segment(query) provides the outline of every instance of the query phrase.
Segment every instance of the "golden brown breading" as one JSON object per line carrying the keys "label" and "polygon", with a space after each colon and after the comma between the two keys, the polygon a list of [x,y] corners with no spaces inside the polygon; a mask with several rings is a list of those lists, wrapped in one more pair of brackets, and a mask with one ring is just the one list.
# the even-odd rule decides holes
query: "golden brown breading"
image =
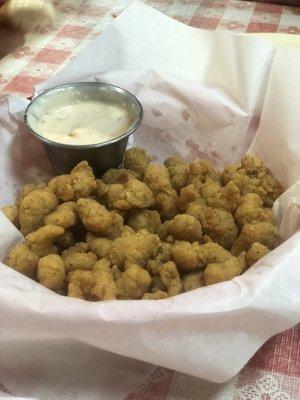
{"label": "golden brown breading", "polygon": [[34,231],[39,228],[43,225],[45,216],[49,214],[57,207],[58,203],[57,198],[50,188],[46,187],[42,189],[36,189],[32,191],[27,195],[23,199],[20,203],[19,210],[19,219],[22,233],[26,235],[29,233]]}
{"label": "golden brown breading", "polygon": [[210,180],[208,180],[202,184],[200,188],[200,192],[203,199],[208,200],[214,199],[220,196],[221,190],[222,188],[220,183],[216,181]]}
{"label": "golden brown breading", "polygon": [[243,270],[244,270],[246,265],[245,260],[245,253],[241,253],[239,257],[236,257],[219,245],[213,242],[202,245],[206,258],[206,267],[203,274],[206,285],[208,285],[232,279],[234,277],[240,275]]}
{"label": "golden brown breading", "polygon": [[182,158],[179,155],[170,157],[164,161],[164,165],[168,170],[172,187],[177,191],[178,191],[182,188],[187,185],[189,176],[190,168],[188,163],[184,162]]}
{"label": "golden brown breading", "polygon": [[161,242],[163,243],[159,243],[155,251],[153,258],[149,259],[147,262],[146,268],[151,275],[154,276],[158,275],[159,272],[159,268],[166,262],[170,260],[170,250],[171,246],[169,243]]}
{"label": "golden brown breading", "polygon": [[50,214],[45,217],[44,224],[47,225],[52,224],[50,225],[55,225],[60,226],[66,229],[67,229],[73,226],[77,223],[77,216],[76,203],[74,202],[65,202],[58,206],[57,209]]}
{"label": "golden brown breading", "polygon": [[240,258],[236,257],[236,260],[232,259],[226,260],[221,263],[209,263],[204,271],[204,278],[206,285],[209,285],[229,280],[241,274],[244,268],[244,262],[240,255]]}
{"label": "golden brown breading", "polygon": [[106,235],[108,239],[114,240],[116,238],[121,236],[127,228],[124,225],[124,219],[118,212],[112,211],[110,213],[112,220],[112,222],[108,230],[107,235]]}
{"label": "golden brown breading", "polygon": [[240,227],[241,227],[247,223],[256,222],[268,222],[273,223],[273,218],[272,209],[263,207],[263,202],[261,198],[258,194],[254,193],[248,193],[241,198],[240,204],[236,211],[234,215],[235,218]]}
{"label": "golden brown breading", "polygon": [[71,201],[74,199],[74,192],[70,175],[61,175],[53,178],[49,181],[48,185],[53,191],[59,200],[64,202]]}
{"label": "golden brown breading", "polygon": [[76,165],[72,170],[70,174],[71,181],[74,194],[74,200],[78,200],[80,198],[84,197],[88,197],[91,193],[95,191],[97,187],[95,177],[92,169],[89,165],[87,161],[82,161]]}
{"label": "golden brown breading", "polygon": [[156,196],[156,208],[162,218],[168,220],[173,218],[179,211],[179,199],[177,193],[174,189],[167,189],[158,193]]}
{"label": "golden brown breading", "polygon": [[159,237],[156,235],[151,233],[144,229],[132,234],[129,233],[118,238],[114,240],[111,247],[108,252],[106,257],[114,264],[121,268],[124,268],[126,262],[128,262],[142,266],[145,266],[149,258],[153,258],[156,253],[158,244],[160,243]]}
{"label": "golden brown breading", "polygon": [[231,182],[235,184],[239,189],[241,194],[244,195],[248,193],[256,193],[261,197],[266,207],[272,207],[274,201],[283,193],[283,189],[279,182],[274,178],[268,169],[259,158],[260,157],[247,155],[241,159],[241,167],[229,166],[224,169],[222,177],[224,183]]}
{"label": "golden brown breading", "polygon": [[206,203],[204,199],[201,198],[188,204],[186,208],[186,214],[191,215],[197,219],[197,220],[201,221],[201,218],[203,211],[206,207]]}
{"label": "golden brown breading", "polygon": [[205,260],[202,249],[198,242],[190,243],[186,241],[178,241],[173,245],[172,245],[170,250],[172,259],[174,260],[178,268],[183,271],[198,271],[203,268],[204,268],[205,264]]}
{"label": "golden brown breading", "polygon": [[62,258],[64,262],[65,266],[67,272],[71,271],[80,270],[90,271],[97,262],[97,256],[92,252],[88,251],[88,247],[84,246],[85,244],[81,246],[75,246],[68,249],[62,252]]}
{"label": "golden brown breading", "polygon": [[131,179],[136,179],[139,177],[132,171],[130,171],[122,168],[118,169],[110,168],[112,169],[109,169],[103,174],[101,178],[104,183],[109,184],[117,183],[124,184],[130,180]]}
{"label": "golden brown breading", "polygon": [[15,204],[16,205],[6,205],[1,208],[2,213],[3,213],[18,229],[20,225],[19,222],[19,206]]}
{"label": "golden brown breading", "polygon": [[154,293],[145,293],[142,298],[142,300],[156,300],[165,299],[169,297],[167,293],[163,291],[159,290]]}
{"label": "golden brown breading", "polygon": [[[284,190],[258,156],[247,155],[242,158],[240,167],[232,165],[225,168],[222,174],[207,160],[196,160],[189,164],[176,155],[165,160],[165,166],[150,163],[151,159],[143,149],[133,148],[126,152],[125,165],[128,169],[109,169],[103,174],[102,179],[95,179],[92,169],[86,161],[80,162],[69,174],[53,178],[48,184],[29,184],[24,186],[16,205],[4,207],[3,212],[27,235],[24,243],[12,249],[5,260],[9,266],[35,279],[38,271],[38,280],[45,286],[60,293],[64,292],[68,282],[68,296],[93,301],[124,299],[164,299],[182,292],[231,279],[243,272],[278,244],[278,230],[273,224],[271,205]],[[61,257],[55,254],[62,252]]]}
{"label": "golden brown breading", "polygon": [[[228,182],[229,182],[233,180],[237,173],[238,167],[235,165],[231,164],[227,166],[226,166],[223,171],[222,173],[221,182],[224,187]],[[240,188],[240,187],[238,184],[237,186]]]}
{"label": "golden brown breading", "polygon": [[124,184],[113,184],[109,185],[106,194],[105,194],[107,202],[110,208],[114,208],[122,210],[129,210],[133,208],[145,208],[150,206],[154,204],[154,199],[153,195],[151,191],[146,184],[136,179],[132,179]]}
{"label": "golden brown breading", "polygon": [[246,259],[248,267],[250,267],[263,257],[269,252],[268,248],[262,244],[257,242],[254,242],[247,251],[246,254]]}
{"label": "golden brown breading", "polygon": [[74,167],[69,175],[63,175],[55,177],[48,183],[49,187],[53,190],[57,197],[62,201],[75,201],[83,197],[87,197],[93,192],[97,190],[97,186],[94,174],[92,169],[89,165],[87,161],[82,161]]}
{"label": "golden brown breading", "polygon": [[280,183],[272,176],[268,173],[266,173],[262,172],[258,174],[258,179],[259,177],[261,187],[263,188],[265,193],[263,198],[264,202],[264,206],[268,207],[272,207],[275,200],[282,194],[284,190]]}
{"label": "golden brown breading", "polygon": [[110,271],[112,266],[110,261],[109,260],[105,258],[101,258],[101,259],[97,261],[94,265],[92,269],[93,272]]}
{"label": "golden brown breading", "polygon": [[93,269],[94,273],[94,283],[90,291],[90,296],[98,300],[113,300],[117,298],[118,292],[118,288],[114,280],[113,272],[112,271],[107,264],[103,263],[103,261],[101,265],[101,260],[95,264]]}
{"label": "golden brown breading", "polygon": [[218,209],[209,207],[203,207],[200,216],[200,221],[202,225],[203,232],[209,236],[215,242],[228,249],[232,246],[234,241],[238,237],[239,230],[231,213],[222,209]]}
{"label": "golden brown breading", "polygon": [[185,274],[182,278],[183,287],[185,292],[189,291],[205,286],[205,282],[203,276],[203,272],[201,271],[197,272],[194,272]]}
{"label": "golden brown breading", "polygon": [[257,222],[259,223],[246,224],[243,226],[240,234],[233,244],[231,250],[232,254],[237,255],[243,251],[247,251],[253,243],[258,242],[264,245],[270,249],[274,249],[278,244],[279,235],[278,230],[275,226],[268,222]]}
{"label": "golden brown breading", "polygon": [[18,244],[12,248],[4,260],[4,263],[13,269],[31,278],[35,276],[39,258],[37,254],[32,251],[24,244]]}
{"label": "golden brown breading", "polygon": [[160,225],[157,231],[157,234],[161,240],[161,241],[170,243],[174,243],[175,240],[172,235],[170,235],[168,227],[169,227],[170,221],[168,220],[166,221]]}
{"label": "golden brown breading", "polygon": [[57,246],[54,245],[54,241],[61,235],[65,232],[64,228],[54,225],[47,225],[40,228],[35,231],[28,234],[25,239],[26,239],[25,244],[34,252],[40,257],[45,256],[49,254],[53,254],[57,253]]}
{"label": "golden brown breading", "polygon": [[202,230],[200,222],[194,217],[190,215],[186,214],[178,214],[171,220],[168,226],[168,231],[175,239],[188,241],[192,243],[196,241],[201,241],[202,234]]}
{"label": "golden brown breading", "polygon": [[147,271],[142,268],[138,265],[131,263],[127,265],[126,269],[116,281],[116,284],[118,288],[118,299],[140,299],[148,290],[150,286],[151,282],[151,277]]}
{"label": "golden brown breading", "polygon": [[149,164],[145,170],[144,179],[145,184],[151,189],[154,195],[156,195],[159,193],[172,188],[168,171],[166,167],[161,165],[155,164]]}
{"label": "golden brown breading", "polygon": [[267,167],[265,166],[263,162],[258,156],[246,154],[241,159],[241,167],[245,170],[247,174],[252,175],[256,175],[261,172],[269,172]]}
{"label": "golden brown breading", "polygon": [[125,152],[124,162],[124,166],[126,169],[134,171],[138,173],[140,178],[143,178],[146,169],[148,165],[151,161],[152,157],[148,155],[144,149],[138,147],[134,147],[129,149]]}
{"label": "golden brown breading", "polygon": [[190,163],[190,168],[189,183],[193,184],[199,191],[202,185],[202,184],[208,180],[219,182],[220,180],[221,174],[213,165],[210,161],[204,160],[196,160]]}
{"label": "golden brown breading", "polygon": [[230,212],[234,212],[239,204],[240,198],[240,193],[239,189],[233,182],[229,182],[226,186],[222,187],[216,182],[208,181],[202,185],[201,190],[201,195],[205,200],[208,206],[216,208],[223,209]]}
{"label": "golden brown breading", "polygon": [[181,209],[184,213],[186,210],[188,205],[193,202],[200,200],[201,202],[201,197],[199,192],[194,185],[190,184],[180,189],[179,204]]}
{"label": "golden brown breading", "polygon": [[68,289],[68,296],[70,297],[82,299],[89,299],[90,292],[92,287],[94,284],[94,274],[90,271],[76,270],[68,274],[68,282],[69,280]]}
{"label": "golden brown breading", "polygon": [[96,190],[99,202],[102,204],[106,205],[106,194],[108,190],[108,184],[104,183],[103,180],[99,179],[96,179],[97,190]]}
{"label": "golden brown breading", "polygon": [[82,198],[77,201],[77,210],[80,218],[86,229],[90,231],[104,235],[108,234],[110,228],[112,224],[112,217],[110,213],[104,206],[100,204],[96,201],[92,199],[86,198]]}
{"label": "golden brown breading", "polygon": [[176,295],[182,292],[183,291],[183,287],[182,283],[176,264],[172,261],[167,261],[169,262],[165,263],[160,267],[159,272],[160,277],[164,285],[166,286],[168,295],[171,297]]}
{"label": "golden brown breading", "polygon": [[91,233],[87,233],[87,241],[89,245],[92,252],[96,254],[99,259],[106,257],[111,247],[113,242],[110,240],[106,238],[97,237],[97,236]]}
{"label": "golden brown breading", "polygon": [[154,210],[140,209],[136,209],[131,211],[127,224],[131,227],[136,231],[140,230],[141,229],[146,229],[150,232],[152,233],[156,233],[158,229],[161,224],[161,221],[160,216],[158,212]]}
{"label": "golden brown breading", "polygon": [[49,254],[39,259],[37,273],[39,283],[52,290],[57,291],[61,290],[63,287],[66,275],[65,272],[65,268],[64,263],[62,259],[59,255],[53,254]]}

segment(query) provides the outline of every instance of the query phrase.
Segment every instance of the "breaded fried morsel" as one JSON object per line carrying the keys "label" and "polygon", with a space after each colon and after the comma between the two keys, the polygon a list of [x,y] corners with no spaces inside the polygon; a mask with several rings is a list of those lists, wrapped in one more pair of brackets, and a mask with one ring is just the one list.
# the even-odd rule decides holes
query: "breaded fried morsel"
{"label": "breaded fried morsel", "polygon": [[172,186],[176,191],[180,191],[180,189],[187,185],[190,171],[190,167],[188,163],[184,162],[182,158],[179,156],[172,156],[165,160],[164,163],[165,167],[168,169],[170,180]]}
{"label": "breaded fried morsel", "polygon": [[202,185],[202,184],[209,180],[210,181],[214,181],[219,182],[220,180],[221,175],[219,171],[215,168],[211,162],[206,160],[196,160],[190,163],[190,168],[189,183],[194,185],[199,191]]}
{"label": "breaded fried morsel", "polygon": [[96,191],[97,186],[94,174],[92,168],[88,165],[87,161],[82,161],[74,167],[69,175],[61,175],[54,178],[48,184],[55,194],[60,201],[75,201],[83,197],[88,197],[92,192]]}
{"label": "breaded fried morsel", "polygon": [[273,223],[272,209],[263,207],[263,202],[261,198],[258,194],[254,193],[249,193],[243,196],[242,196],[240,200],[240,204],[236,211],[234,215],[235,219],[239,225],[241,227],[247,223],[258,222],[268,222]]}
{"label": "breaded fried morsel", "polygon": [[140,266],[145,266],[148,260],[153,257],[156,253],[157,247],[160,242],[158,235],[152,234],[146,230],[142,229],[135,233],[129,234],[124,235],[114,240],[110,248],[106,257],[114,264],[123,269],[124,269],[126,261],[128,263],[136,264]]}
{"label": "breaded fried morsel", "polygon": [[136,179],[132,179],[123,185],[121,184],[114,184],[108,185],[105,195],[106,200],[108,205],[111,209],[128,210],[135,208],[145,208],[150,206],[154,204],[154,198],[152,193],[148,186],[142,182]]}
{"label": "breaded fried morsel", "polygon": [[182,282],[176,265],[173,261],[169,261],[161,266],[159,270],[159,274],[162,281],[166,288],[167,288],[167,292],[169,296],[173,296],[178,294],[182,292],[183,288]]}
{"label": "breaded fried morsel", "polygon": [[119,278],[117,278],[116,283],[118,290],[118,298],[123,299],[140,299],[148,290],[150,286],[151,282],[151,277],[148,272],[139,266],[140,265],[130,263],[127,266],[125,271],[121,274]]}
{"label": "breaded fried morsel", "polygon": [[87,230],[93,232],[98,233],[104,235],[108,234],[110,228],[112,224],[112,217],[110,213],[104,206],[100,204],[95,200],[87,198],[81,198],[76,203],[77,207],[77,211],[82,222]]}
{"label": "breaded fried morsel", "polygon": [[199,218],[202,226],[203,232],[208,235],[215,242],[228,249],[232,246],[234,241],[238,237],[239,230],[231,213],[222,209],[218,209],[209,207],[203,207],[200,214]]}
{"label": "breaded fried morsel", "polygon": [[63,227],[65,229],[67,229],[73,226],[77,223],[77,216],[76,203],[74,202],[65,202],[58,206],[57,209],[50,214],[45,217],[44,224],[47,225],[55,225]]}
{"label": "breaded fried morsel", "polygon": [[203,275],[206,285],[208,285],[224,281],[229,280],[241,274],[245,267],[245,254],[243,253],[238,257],[233,256],[231,253],[215,243],[207,243],[203,245],[202,244],[206,259],[205,261],[207,265],[204,271]]}
{"label": "breaded fried morsel", "polygon": [[71,271],[80,270],[92,270],[93,266],[97,263],[97,256],[93,252],[89,251],[89,246],[86,246],[86,243],[83,243],[81,246],[76,245],[62,252],[62,258],[64,262],[65,266],[67,272]]}
{"label": "breaded fried morsel", "polygon": [[19,219],[22,233],[26,235],[29,233],[34,231],[42,226],[44,222],[44,218],[49,214],[57,207],[58,203],[57,198],[53,192],[50,188],[46,187],[42,189],[36,189],[32,191],[27,195],[23,199],[20,203],[19,210]]}
{"label": "breaded fried morsel", "polygon": [[269,249],[267,247],[260,243],[256,242],[254,242],[247,251],[246,254],[246,260],[248,267],[250,267],[263,257],[269,252]]}
{"label": "breaded fried morsel", "polygon": [[203,272],[201,271],[197,272],[194,272],[185,274],[182,279],[183,287],[185,292],[189,291],[205,286],[205,282],[203,276]]}
{"label": "breaded fried morsel", "polygon": [[189,184],[181,189],[180,191],[179,200],[179,204],[182,211],[185,212],[189,204],[198,200],[203,201],[206,206],[206,203],[204,199],[202,200],[199,192],[195,186],[191,184]]}
{"label": "breaded fried morsel", "polygon": [[131,179],[138,179],[138,174],[123,168],[117,169],[111,168],[113,169],[108,169],[102,176],[101,178],[104,183],[109,184],[117,183],[124,184],[130,180]]}
{"label": "breaded fried morsel", "polygon": [[125,152],[124,165],[124,166],[127,170],[131,170],[137,173],[141,179],[143,178],[145,171],[148,165],[151,161],[152,157],[148,155],[144,149],[138,147],[134,147],[129,149]]}
{"label": "breaded fried morsel", "polygon": [[39,258],[37,254],[29,249],[25,244],[18,244],[12,248],[4,260],[4,263],[13,269],[31,278],[34,278],[36,271],[38,263]]}
{"label": "breaded fried morsel", "polygon": [[55,291],[59,291],[63,287],[64,281],[66,276],[64,263],[62,259],[59,255],[53,254],[49,254],[39,259],[37,272],[37,276],[40,283],[46,287]]}
{"label": "breaded fried morsel", "polygon": [[154,195],[156,195],[161,192],[165,190],[172,189],[172,186],[170,180],[168,169],[164,166],[156,164],[149,164],[146,169],[145,172],[144,179],[144,183],[150,188]]}
{"label": "breaded fried morsel", "polygon": [[146,229],[151,233],[156,233],[158,229],[161,224],[161,221],[160,216],[158,212],[154,210],[140,209],[136,209],[131,211],[127,224],[136,231],[137,231],[141,229]]}
{"label": "breaded fried morsel", "polygon": [[90,295],[97,300],[115,300],[119,292],[118,288],[114,279],[113,272],[109,266],[108,260],[103,259],[103,261],[101,260],[96,263],[93,268],[94,276],[94,283],[90,291]]}
{"label": "breaded fried morsel", "polygon": [[236,240],[235,240],[231,249],[232,254],[237,255],[243,251],[247,251],[253,243],[257,242],[264,245],[269,249],[274,249],[278,245],[279,235],[278,230],[275,226],[268,222],[257,222],[259,223],[246,224],[243,226],[240,234]]}
{"label": "breaded fried morsel", "polygon": [[179,199],[177,193],[174,189],[165,189],[157,194],[155,198],[156,205],[155,206],[160,215],[163,220],[168,220],[173,218],[178,214],[180,210],[179,203]]}
{"label": "breaded fried morsel", "polygon": [[57,254],[57,246],[54,245],[54,241],[61,235],[65,232],[64,228],[54,225],[46,225],[27,235],[25,243],[30,249],[40,257],[45,256],[49,254]]}
{"label": "breaded fried morsel", "polygon": [[4,261],[7,265],[60,294],[67,292],[68,296],[90,301],[125,300],[160,300],[196,289],[204,293],[201,287],[232,279],[243,273],[276,246],[279,240],[278,230],[274,225],[272,215],[272,204],[284,190],[260,158],[253,155],[244,155],[239,166],[232,165],[226,166],[221,174],[210,161],[198,159],[188,163],[177,155],[167,158],[163,165],[151,163],[151,157],[141,148],[132,148],[125,153],[124,167],[108,169],[100,179],[96,179],[92,169],[86,161],[81,162],[68,174],[55,177],[48,183],[25,185],[14,205],[3,206],[3,212],[25,234],[25,241],[11,249]]}
{"label": "breaded fried morsel", "polygon": [[202,228],[200,222],[194,217],[190,215],[186,214],[177,214],[170,222],[168,226],[168,231],[175,239],[180,240],[185,240],[191,242],[200,241],[202,237]]}

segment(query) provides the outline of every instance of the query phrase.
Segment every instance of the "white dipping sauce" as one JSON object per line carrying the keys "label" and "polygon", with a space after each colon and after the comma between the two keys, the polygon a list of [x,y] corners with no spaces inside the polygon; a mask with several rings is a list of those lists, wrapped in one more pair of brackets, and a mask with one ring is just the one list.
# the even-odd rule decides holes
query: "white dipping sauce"
{"label": "white dipping sauce", "polygon": [[32,128],[42,136],[48,139],[59,143],[76,145],[97,144],[117,137],[127,131],[132,121],[126,107],[118,103],[111,103],[98,100],[77,100],[69,105],[57,107],[47,111],[39,118],[30,121]]}

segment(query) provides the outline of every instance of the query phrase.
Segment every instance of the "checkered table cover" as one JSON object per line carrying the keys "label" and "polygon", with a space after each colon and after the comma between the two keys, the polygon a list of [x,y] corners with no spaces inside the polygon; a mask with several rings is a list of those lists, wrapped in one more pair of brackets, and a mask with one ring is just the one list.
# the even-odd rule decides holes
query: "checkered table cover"
{"label": "checkered table cover", "polygon": [[[48,78],[68,63],[74,56],[80,52],[129,4],[131,0],[53,0],[57,10],[57,18],[54,26],[50,28],[43,27],[36,32],[26,35],[24,44],[5,57],[0,62],[0,90],[1,94],[14,93],[29,97],[33,92],[33,87]],[[182,22],[200,28],[218,30],[229,30],[237,32],[276,32],[296,34],[300,34],[300,8],[245,1],[221,0],[144,0],[145,3]]]}
{"label": "checkered table cover", "polygon": [[[147,382],[143,383],[136,391],[128,396],[125,400],[300,400],[300,325],[272,338],[259,350],[238,375],[225,384],[215,384],[161,368],[156,369]],[[38,31],[26,35],[24,44],[5,57],[0,62],[0,94],[18,94],[28,97],[32,95],[34,86],[48,78],[60,69],[87,46],[130,2],[130,0],[58,0],[54,2],[57,12],[57,18],[54,26],[50,28],[42,28]],[[300,34],[300,8],[244,1],[226,0],[146,0],[145,3],[178,20],[195,27],[216,30],[229,30],[237,32],[275,32]],[[0,391],[9,393],[0,383]]]}

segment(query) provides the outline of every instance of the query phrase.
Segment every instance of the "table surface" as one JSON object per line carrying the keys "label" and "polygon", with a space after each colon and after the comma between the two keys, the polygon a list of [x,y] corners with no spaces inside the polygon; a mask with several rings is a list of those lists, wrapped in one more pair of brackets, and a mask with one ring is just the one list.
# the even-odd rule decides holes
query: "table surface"
{"label": "table surface", "polygon": [[[126,400],[265,400],[300,400],[300,327],[298,326],[272,338],[259,350],[238,375],[225,384],[215,384],[161,368],[157,368],[147,382],[126,398]],[[60,1],[54,1],[57,11],[57,18],[54,26],[50,28],[43,28],[20,39],[22,44],[0,60],[0,94],[19,94],[28,97],[32,95],[34,86],[48,78],[60,69],[87,46],[130,2],[130,0],[74,0]],[[254,2],[227,0],[146,0],[145,3],[178,20],[195,27],[216,30],[230,30],[236,32],[263,32],[300,34],[300,8]],[[0,385],[0,391],[6,389]]]}

